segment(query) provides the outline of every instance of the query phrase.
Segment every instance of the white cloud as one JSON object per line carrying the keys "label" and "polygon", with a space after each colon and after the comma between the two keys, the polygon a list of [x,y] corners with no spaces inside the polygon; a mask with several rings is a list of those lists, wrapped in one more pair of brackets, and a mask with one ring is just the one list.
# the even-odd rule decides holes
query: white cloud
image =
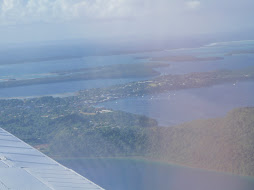
{"label": "white cloud", "polygon": [[54,39],[55,38],[68,38],[71,36],[78,36],[85,37],[94,36],[99,37],[104,36],[140,36],[175,35],[195,33],[203,33],[220,32],[236,30],[241,26],[246,28],[253,27],[253,25],[248,18],[253,18],[253,12],[254,0],[248,0],[237,1],[227,0],[214,0],[210,1],[194,0],[97,0],[0,0],[0,41],[2,42],[8,35],[10,39],[21,39],[25,36],[30,39],[32,33],[36,39],[41,37],[35,37],[37,34],[46,38]]}
{"label": "white cloud", "polygon": [[186,4],[187,8],[191,9],[195,9],[199,8],[201,4],[200,1],[194,0],[195,1],[190,1],[186,2]]}
{"label": "white cloud", "polygon": [[130,18],[137,19],[141,17],[146,18],[150,17],[151,19],[160,20],[160,16],[166,18],[175,18],[179,13],[183,12],[186,7],[189,9],[195,9],[200,6],[200,2],[196,0],[186,2],[186,0],[156,0],[158,1],[150,0],[0,0],[0,25],[7,24],[17,24],[45,22],[50,23],[78,20],[101,20],[128,19]]}
{"label": "white cloud", "polygon": [[125,18],[131,16],[136,9],[138,4],[135,0],[2,0],[0,3],[0,24],[14,24],[18,23],[45,22],[56,22],[77,19],[104,19]]}

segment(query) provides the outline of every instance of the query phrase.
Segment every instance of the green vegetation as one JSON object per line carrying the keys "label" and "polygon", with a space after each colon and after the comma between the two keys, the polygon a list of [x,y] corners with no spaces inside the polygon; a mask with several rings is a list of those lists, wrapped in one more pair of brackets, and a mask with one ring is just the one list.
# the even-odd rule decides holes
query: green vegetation
{"label": "green vegetation", "polygon": [[228,172],[237,174],[254,176],[254,108],[239,108],[228,113],[224,118],[201,120],[190,122],[174,127],[153,129],[149,137],[152,156],[153,158],[168,162],[200,168]]}
{"label": "green vegetation", "polygon": [[107,156],[112,157],[137,156],[149,159],[207,169],[227,172],[244,175],[250,175],[254,176],[254,108],[240,108],[232,111],[223,118],[194,121],[177,126],[167,127],[158,127],[156,121],[143,116],[118,111],[106,110],[76,103],[70,98],[60,98],[45,97],[23,100],[0,100],[0,126],[30,144],[52,157],[103,157]]}
{"label": "green vegetation", "polygon": [[87,68],[76,70],[72,70],[62,71],[51,73],[45,73],[45,77],[40,78],[22,79],[10,79],[4,82],[0,82],[0,88],[5,88],[21,86],[25,86],[39,84],[56,83],[70,81],[90,80],[97,79],[103,79],[126,78],[136,78],[149,77],[158,76],[160,73],[153,69],[159,67],[168,67],[170,64],[160,63],[138,63],[136,64],[121,64],[106,66],[91,68]]}
{"label": "green vegetation", "polygon": [[157,126],[157,121],[146,117],[118,111],[106,110],[102,108],[95,108],[87,106],[79,106],[66,99],[60,98],[45,97],[25,100],[0,100],[0,126],[26,142],[40,149],[49,155],[60,156],[87,156],[91,155],[95,156],[116,154],[117,155],[125,155],[140,154],[144,149],[145,142],[144,129],[148,127]]}
{"label": "green vegetation", "polygon": [[253,68],[249,68],[245,70],[229,71],[225,70],[225,71],[199,72],[180,75],[166,75],[160,76],[150,80],[134,82],[126,84],[117,85],[106,88],[91,89],[85,90],[80,91],[77,97],[76,96],[77,100],[87,104],[91,105],[123,98],[134,96],[143,96],[147,94],[154,94],[166,92],[173,90],[177,90],[184,89],[205,87],[225,83],[236,83],[240,81],[253,80],[254,78],[254,72]]}
{"label": "green vegetation", "polygon": [[[121,64],[101,67],[80,69],[81,70],[72,70],[50,73],[46,73],[45,77],[41,78],[23,79],[15,80],[17,79],[10,79],[4,82],[0,82],[0,88],[6,88],[39,84],[56,83],[70,81],[88,80],[97,79],[135,78],[150,77],[158,76],[150,80],[134,82],[126,84],[116,85],[108,88],[92,89],[80,91],[79,96],[81,98],[85,98],[86,101],[94,103],[98,102],[108,101],[113,99],[123,98],[130,96],[140,96],[145,94],[158,93],[174,90],[205,87],[217,84],[220,84],[228,82],[232,82],[234,83],[239,81],[252,80],[254,79],[254,68],[249,68],[242,70],[231,71],[227,70],[223,70],[207,72],[197,72],[180,75],[167,75],[157,76],[161,74],[153,68],[163,67],[167,67],[170,65],[163,63],[155,63],[149,62],[151,63],[125,64]],[[106,95],[112,98],[99,97],[99,95]],[[199,59],[205,59],[204,57]],[[114,98],[111,95],[115,95]]]}
{"label": "green vegetation", "polygon": [[[197,73],[193,73],[182,75],[172,75],[160,76],[151,80],[134,82],[126,84],[112,86],[107,88],[83,90],[79,92],[76,96],[61,98],[45,97],[20,100],[16,99],[6,100],[0,100],[0,126],[8,131],[52,157],[101,157],[109,156],[122,157],[137,156],[149,159],[162,161],[195,167],[227,172],[244,175],[250,175],[254,176],[254,108],[246,108],[236,109],[223,118],[195,121],[172,127],[159,127],[155,120],[142,116],[119,111],[108,110],[92,107],[98,103],[133,96],[141,96],[147,94],[159,93],[174,90],[189,88],[198,88],[228,82],[235,82],[246,80],[253,80],[254,76],[253,69],[237,71],[220,71]],[[66,72],[59,75],[68,75]],[[73,70],[73,73],[78,72]]]}

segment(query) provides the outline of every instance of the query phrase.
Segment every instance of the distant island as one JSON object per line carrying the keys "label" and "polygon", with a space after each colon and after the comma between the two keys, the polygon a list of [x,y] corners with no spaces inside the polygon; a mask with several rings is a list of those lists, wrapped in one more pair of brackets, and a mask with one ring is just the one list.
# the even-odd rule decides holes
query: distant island
{"label": "distant island", "polygon": [[236,84],[237,82],[249,80],[254,80],[254,68],[249,68],[244,70],[230,71],[225,70],[223,71],[199,72],[192,73],[180,75],[163,75],[150,80],[140,81],[117,85],[105,88],[100,88],[83,90],[79,92],[76,97],[78,103],[80,101],[84,104],[94,105],[100,103],[128,97],[137,96],[143,96],[149,94],[156,94],[166,92],[173,90],[177,90],[194,88],[198,88],[210,86],[218,84],[229,83]]}
{"label": "distant island", "polygon": [[56,83],[70,81],[92,80],[99,79],[107,79],[130,78],[135,78],[152,77],[161,75],[155,68],[162,67],[168,67],[170,64],[156,62],[152,63],[148,63],[126,64],[119,64],[107,66],[98,67],[90,68],[85,68],[77,70],[72,70],[60,71],[49,73],[45,73],[43,77],[38,78],[24,79],[4,79],[4,81],[0,82],[0,88],[5,88],[22,86],[26,86],[40,84]]}
{"label": "distant island", "polygon": [[[72,96],[59,98],[49,97],[42,97],[26,99],[12,99],[0,100],[0,126],[53,158],[72,157],[135,157],[199,168],[244,175],[254,176],[254,118],[254,108],[240,108],[229,112],[227,116],[222,118],[194,121],[177,126],[165,127],[160,127],[156,120],[143,116],[109,109],[93,107],[99,103],[134,96],[140,96],[165,92],[175,90],[204,87],[224,83],[235,83],[254,79],[254,71],[251,67],[245,70],[225,71],[198,72],[181,75],[162,75],[149,80],[140,81],[103,88],[83,90]],[[60,74],[68,76],[69,72]],[[78,72],[73,69],[72,73]],[[151,63],[151,68],[155,67]]]}
{"label": "distant island", "polygon": [[213,61],[225,59],[222,57],[199,57],[188,55],[183,55],[181,56],[173,56],[157,57],[153,57],[149,59],[152,61],[160,61],[177,62],[188,62],[193,61],[191,62],[196,61]]}
{"label": "distant island", "polygon": [[240,50],[242,51],[239,50],[237,51],[233,51],[226,54],[224,55],[227,56],[239,55],[246,54],[254,54],[254,50]]}

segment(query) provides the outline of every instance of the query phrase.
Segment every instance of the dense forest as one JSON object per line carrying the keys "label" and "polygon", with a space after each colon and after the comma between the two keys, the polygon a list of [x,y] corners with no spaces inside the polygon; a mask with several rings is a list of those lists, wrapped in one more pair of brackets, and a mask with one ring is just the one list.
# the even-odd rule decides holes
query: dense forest
{"label": "dense forest", "polygon": [[142,116],[119,111],[108,110],[84,105],[80,107],[62,98],[43,97],[39,98],[23,100],[0,100],[0,126],[30,144],[52,157],[56,158],[63,157],[117,157],[122,156],[129,157],[133,156],[138,157],[194,167],[238,174],[254,176],[254,108],[240,108],[232,111],[222,118],[192,121],[178,126],[163,127],[159,127],[155,120]]}
{"label": "dense forest", "polygon": [[0,126],[26,142],[38,148],[48,154],[54,156],[62,156],[66,157],[75,156],[98,156],[127,155],[140,154],[145,151],[144,146],[147,144],[144,132],[145,128],[157,126],[156,120],[151,119],[145,116],[132,114],[119,111],[108,110],[101,108],[96,108],[88,106],[78,106],[67,100],[62,98],[43,97],[39,98],[23,100],[0,100]]}
{"label": "dense forest", "polygon": [[154,158],[164,161],[194,167],[227,172],[237,174],[254,176],[254,108],[239,108],[230,112],[224,117],[215,119],[199,120],[168,128],[153,128],[150,134],[149,139],[152,154]]}

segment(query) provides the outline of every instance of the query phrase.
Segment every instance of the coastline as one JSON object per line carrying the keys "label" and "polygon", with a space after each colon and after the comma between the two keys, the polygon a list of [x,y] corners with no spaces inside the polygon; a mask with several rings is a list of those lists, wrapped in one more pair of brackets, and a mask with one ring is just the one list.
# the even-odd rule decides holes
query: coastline
{"label": "coastline", "polygon": [[29,99],[38,98],[47,97],[60,98],[64,98],[68,97],[77,96],[78,94],[78,92],[69,92],[65,93],[53,94],[46,95],[30,96],[25,96],[9,97],[0,97],[0,100],[8,100],[17,99],[22,100]]}
{"label": "coastline", "polygon": [[227,41],[215,42],[205,45],[205,47],[210,47],[218,45],[226,45],[230,43],[235,43],[250,42],[254,42],[254,40],[237,40],[235,41]]}
{"label": "coastline", "polygon": [[181,164],[174,162],[166,161],[162,161],[158,159],[146,158],[147,157],[138,156],[114,157],[65,157],[67,158],[59,157],[54,157],[53,155],[52,159],[54,159],[58,161],[58,162],[65,161],[69,161],[88,160],[121,160],[141,162],[144,162],[148,164],[155,164],[168,166],[182,168],[187,168],[196,170],[200,171],[209,172],[215,173],[223,175],[228,175],[238,177],[251,178],[249,179],[254,180],[254,176],[244,175],[227,172],[217,170],[202,168],[193,167],[193,166],[185,164]]}

